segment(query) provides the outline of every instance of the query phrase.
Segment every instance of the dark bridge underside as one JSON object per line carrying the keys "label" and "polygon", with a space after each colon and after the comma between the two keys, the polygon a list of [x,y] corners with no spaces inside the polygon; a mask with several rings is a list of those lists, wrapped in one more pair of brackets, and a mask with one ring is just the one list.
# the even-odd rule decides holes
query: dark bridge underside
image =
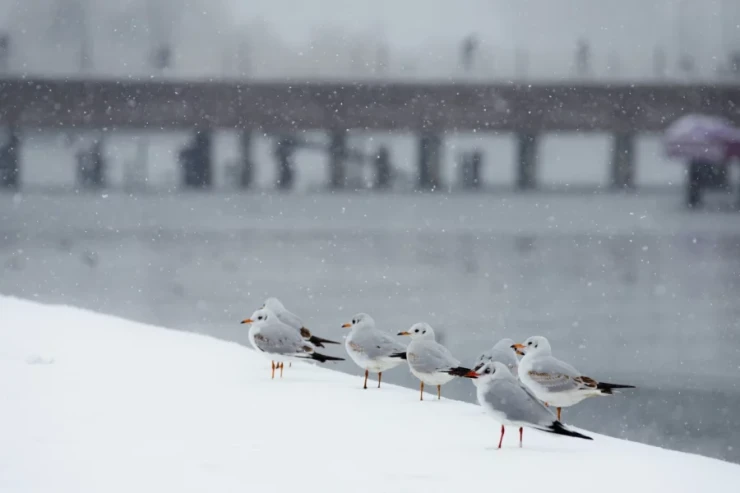
{"label": "dark bridge underside", "polygon": [[740,124],[740,86],[654,85],[502,85],[314,82],[308,83],[268,83],[82,80],[0,80],[0,125],[27,127],[174,129],[179,128],[246,128],[270,133],[319,129],[331,130],[462,131],[575,131],[642,132],[659,131],[676,118],[686,113],[699,112],[723,116]]}

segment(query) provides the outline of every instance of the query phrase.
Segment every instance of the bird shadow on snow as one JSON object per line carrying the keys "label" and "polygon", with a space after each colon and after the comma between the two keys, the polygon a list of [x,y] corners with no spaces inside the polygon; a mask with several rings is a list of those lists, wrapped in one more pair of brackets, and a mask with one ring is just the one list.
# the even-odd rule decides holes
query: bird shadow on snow
{"label": "bird shadow on snow", "polygon": [[53,357],[46,357],[41,355],[35,354],[27,356],[26,360],[25,360],[27,364],[32,365],[47,365],[54,364],[55,360]]}
{"label": "bird shadow on snow", "polygon": [[517,445],[504,445],[499,450],[497,444],[489,447],[484,447],[484,451],[499,452],[504,452],[509,453],[515,450],[523,452],[532,452],[537,453],[552,454],[554,453],[560,455],[574,453],[574,451],[564,449],[544,447],[529,447],[525,444],[522,448]]}

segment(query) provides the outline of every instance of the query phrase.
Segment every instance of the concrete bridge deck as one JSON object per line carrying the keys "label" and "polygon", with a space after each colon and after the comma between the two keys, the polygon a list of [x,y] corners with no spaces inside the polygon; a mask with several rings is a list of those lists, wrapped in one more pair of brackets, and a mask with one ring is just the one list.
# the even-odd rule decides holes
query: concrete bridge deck
{"label": "concrete bridge deck", "polygon": [[0,126],[47,128],[125,128],[148,129],[235,128],[258,130],[269,133],[324,129],[331,131],[343,130],[446,131],[501,131],[535,133],[557,131],[632,133],[661,131],[675,118],[691,111],[722,115],[740,124],[740,86],[652,85],[493,84],[367,83],[312,82],[299,83],[94,80],[0,79]]}

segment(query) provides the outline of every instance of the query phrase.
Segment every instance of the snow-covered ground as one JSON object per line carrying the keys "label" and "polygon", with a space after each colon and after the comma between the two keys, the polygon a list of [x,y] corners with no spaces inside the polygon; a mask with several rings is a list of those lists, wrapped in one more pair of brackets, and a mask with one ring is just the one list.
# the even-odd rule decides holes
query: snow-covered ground
{"label": "snow-covered ground", "polygon": [[265,491],[386,492],[476,490],[506,491],[546,489],[553,492],[702,491],[718,489],[740,482],[740,465],[596,435],[593,441],[556,437],[532,431],[525,432],[525,448],[520,450],[512,429],[506,437],[504,449],[497,451],[498,425],[476,406],[446,399],[420,402],[415,391],[390,385],[362,390],[360,377],[298,364],[286,369],[285,378],[270,380],[269,362],[242,346],[198,335],[159,328],[65,306],[42,305],[13,298],[0,297],[0,390],[3,400],[0,428],[0,490],[18,492],[62,492]]}

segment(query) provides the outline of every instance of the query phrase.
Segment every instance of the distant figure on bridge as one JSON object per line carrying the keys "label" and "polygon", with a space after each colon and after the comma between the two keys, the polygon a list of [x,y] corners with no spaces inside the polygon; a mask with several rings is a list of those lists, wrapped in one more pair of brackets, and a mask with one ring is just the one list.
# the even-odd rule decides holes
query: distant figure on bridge
{"label": "distant figure on bridge", "polygon": [[275,155],[279,168],[279,175],[277,184],[277,188],[283,190],[287,190],[291,188],[293,184],[293,162],[292,158],[298,143],[291,135],[280,137],[275,146]]}
{"label": "distant figure on bridge", "polygon": [[0,32],[0,73],[5,73],[9,72],[10,64],[10,52],[11,46],[10,35],[4,32]]}
{"label": "distant figure on bridge", "polygon": [[577,75],[581,77],[585,77],[589,75],[590,69],[591,55],[589,42],[584,39],[579,39],[577,43],[575,58],[575,66]]}
{"label": "distant figure on bridge", "polygon": [[376,169],[375,174],[375,188],[382,190],[390,188],[392,176],[392,167],[390,161],[390,156],[389,149],[384,145],[380,146],[375,157],[375,165]]}
{"label": "distant figure on bridge", "polygon": [[77,161],[77,170],[78,184],[84,188],[101,188],[105,186],[105,165],[102,150],[102,140],[96,140],[89,149],[84,148],[79,150],[76,155]]}
{"label": "distant figure on bridge", "polygon": [[478,46],[478,41],[475,35],[470,35],[463,40],[461,51],[461,64],[463,69],[466,73],[470,73],[472,70],[475,57]]}

